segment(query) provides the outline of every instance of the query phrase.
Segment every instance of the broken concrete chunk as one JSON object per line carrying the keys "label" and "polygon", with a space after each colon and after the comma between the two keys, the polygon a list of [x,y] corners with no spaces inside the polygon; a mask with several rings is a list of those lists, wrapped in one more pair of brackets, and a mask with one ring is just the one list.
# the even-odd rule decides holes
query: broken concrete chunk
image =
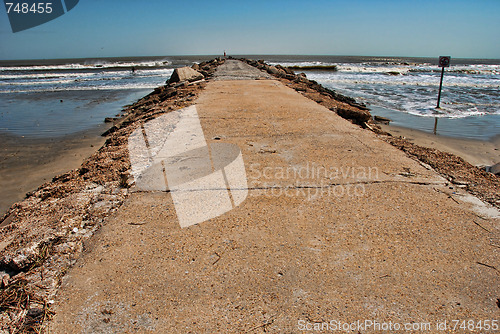
{"label": "broken concrete chunk", "polygon": [[176,68],[170,78],[168,82],[169,83],[173,83],[182,82],[184,81],[191,82],[203,79],[205,77],[201,73],[189,67],[183,67],[181,68]]}

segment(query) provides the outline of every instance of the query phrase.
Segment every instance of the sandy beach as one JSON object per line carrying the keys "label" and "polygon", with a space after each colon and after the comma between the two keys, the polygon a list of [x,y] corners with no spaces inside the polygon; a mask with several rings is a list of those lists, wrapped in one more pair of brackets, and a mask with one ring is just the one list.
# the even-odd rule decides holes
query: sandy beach
{"label": "sandy beach", "polygon": [[500,162],[500,135],[499,135],[488,141],[458,138],[436,135],[422,131],[399,126],[379,124],[383,130],[390,133],[394,136],[399,137],[403,137],[409,141],[420,146],[437,149],[441,151],[454,154],[462,158],[471,164],[477,166],[490,166]]}
{"label": "sandy beach", "polygon": [[0,217],[5,214],[12,204],[23,199],[26,193],[34,190],[46,182],[51,181],[53,177],[79,167],[85,160],[104,144],[105,138],[100,135],[109,126],[103,125],[87,131],[68,136],[42,139],[31,139],[4,134],[0,135],[0,172],[2,176],[0,180],[0,188],[4,191],[0,192]]}

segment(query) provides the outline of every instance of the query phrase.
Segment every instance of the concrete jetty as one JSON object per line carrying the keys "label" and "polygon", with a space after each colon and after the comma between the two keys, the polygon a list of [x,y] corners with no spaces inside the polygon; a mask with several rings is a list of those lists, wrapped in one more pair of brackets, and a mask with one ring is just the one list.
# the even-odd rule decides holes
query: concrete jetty
{"label": "concrete jetty", "polygon": [[[144,144],[150,154],[131,158],[136,183],[124,203],[85,246],[85,251],[66,275],[53,307],[55,315],[49,326],[52,333],[264,333],[301,333],[305,330],[345,330],[368,333],[386,329],[437,332],[446,320],[447,331],[459,333],[461,321],[492,321],[498,319],[500,261],[495,243],[499,235],[499,213],[450,183],[428,166],[410,158],[403,152],[378,138],[376,134],[355,125],[256,68],[235,60],[229,60],[220,66],[192,107],[170,112],[171,116],[138,126],[134,150]],[[198,170],[197,164],[207,151],[209,170]],[[166,146],[167,138],[174,138],[179,145]],[[185,163],[173,177],[172,172],[181,160]],[[145,173],[149,165],[158,166],[157,172]],[[212,217],[203,221],[203,214],[212,210]]]}

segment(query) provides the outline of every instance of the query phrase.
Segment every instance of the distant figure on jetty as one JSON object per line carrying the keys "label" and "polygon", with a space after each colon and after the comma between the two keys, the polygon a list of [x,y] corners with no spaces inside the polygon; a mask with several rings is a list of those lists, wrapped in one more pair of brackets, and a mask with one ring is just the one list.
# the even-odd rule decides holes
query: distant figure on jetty
{"label": "distant figure on jetty", "polygon": [[224,59],[226,59],[226,51],[224,49]]}

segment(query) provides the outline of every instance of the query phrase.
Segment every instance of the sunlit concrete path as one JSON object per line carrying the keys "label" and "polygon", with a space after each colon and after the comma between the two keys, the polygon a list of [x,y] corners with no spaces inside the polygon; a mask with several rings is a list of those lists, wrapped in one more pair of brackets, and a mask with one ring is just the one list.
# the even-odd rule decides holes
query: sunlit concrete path
{"label": "sunlit concrete path", "polygon": [[[238,148],[244,165],[245,188],[231,186],[231,169],[224,172],[225,187],[203,189],[214,194],[191,204],[203,213],[222,203],[217,196],[227,191],[231,205],[227,211],[214,218],[181,228],[173,191],[146,191],[136,186],[132,195],[86,247],[87,251],[66,276],[54,306],[55,316],[51,324],[51,333],[115,333],[138,332],[171,333],[298,333],[321,325],[325,332],[347,323],[360,322],[353,332],[374,333],[373,323],[411,326],[415,333],[432,325],[431,332],[438,332],[436,326],[446,320],[453,333],[453,320],[498,320],[499,277],[498,218],[490,218],[497,213],[477,207],[474,198],[451,188],[442,177],[378,138],[375,134],[354,125],[256,69],[237,61],[228,61],[218,69],[216,80],[210,81],[190,112],[197,115],[207,147],[224,142]],[[245,196],[241,202],[234,199],[238,191]]]}

